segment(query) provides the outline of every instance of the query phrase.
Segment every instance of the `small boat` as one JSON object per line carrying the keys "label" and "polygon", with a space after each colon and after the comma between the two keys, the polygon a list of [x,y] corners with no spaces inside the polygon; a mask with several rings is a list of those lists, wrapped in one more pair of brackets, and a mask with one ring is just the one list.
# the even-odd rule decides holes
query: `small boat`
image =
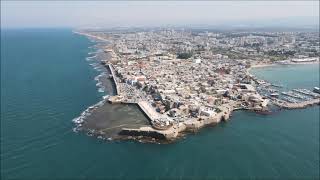
{"label": "small boat", "polygon": [[273,97],[278,97],[279,95],[279,93],[271,93],[270,96]]}
{"label": "small boat", "polygon": [[92,110],[94,109],[94,106],[91,106],[87,109]]}
{"label": "small boat", "polygon": [[255,111],[257,114],[268,115],[272,114],[272,112],[267,110],[262,110],[264,111]]}
{"label": "small boat", "polygon": [[318,87],[314,87],[313,92],[318,93],[320,94],[320,88]]}
{"label": "small boat", "polygon": [[271,86],[275,87],[282,88],[283,86],[279,84],[271,84]]}

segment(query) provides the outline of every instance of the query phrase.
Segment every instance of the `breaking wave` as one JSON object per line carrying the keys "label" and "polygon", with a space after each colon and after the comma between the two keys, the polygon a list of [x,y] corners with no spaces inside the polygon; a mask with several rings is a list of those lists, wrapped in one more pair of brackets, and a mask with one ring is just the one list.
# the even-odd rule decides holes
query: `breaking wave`
{"label": "breaking wave", "polygon": [[[96,50],[97,46],[92,46],[88,48],[91,49],[95,49],[95,51],[92,51],[87,54],[90,56],[85,59],[88,61],[93,61],[89,65],[93,67],[96,71],[101,72],[93,79],[98,82],[96,84],[96,85],[98,88],[98,92],[102,92],[101,93],[105,92],[105,88],[101,80],[103,77],[107,75],[107,74],[104,70],[103,72],[104,67],[100,64],[98,59],[97,58],[98,54],[104,51],[100,50],[102,49],[97,49]],[[106,96],[102,96],[102,100],[95,104],[91,106],[90,106],[80,114],[81,115],[77,117],[72,120],[72,121],[75,125],[75,127],[73,129],[74,132],[77,132],[84,129],[82,127],[86,118],[91,115],[93,111],[99,107],[104,105],[106,102],[109,96],[110,95],[104,95]],[[90,133],[87,135],[92,135],[92,133]]]}

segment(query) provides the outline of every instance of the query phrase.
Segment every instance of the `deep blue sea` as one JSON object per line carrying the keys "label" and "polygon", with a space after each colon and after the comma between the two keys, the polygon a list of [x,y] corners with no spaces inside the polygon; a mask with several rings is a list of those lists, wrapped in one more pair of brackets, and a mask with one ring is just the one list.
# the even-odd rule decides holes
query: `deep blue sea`
{"label": "deep blue sea", "polygon": [[[1,178],[21,178],[25,179],[44,178],[104,178],[108,177],[127,178],[169,177],[176,178],[218,177],[225,178],[319,178],[319,106],[298,110],[284,111],[268,116],[242,111],[234,112],[233,116],[229,122],[206,128],[175,143],[165,145],[149,144],[127,141],[118,142],[106,141],[87,136],[83,133],[76,133],[71,130],[74,126],[72,119],[76,117],[89,106],[101,100],[103,95],[108,94],[99,92],[94,79],[99,73],[90,66],[86,58],[94,44],[84,37],[73,33],[67,29],[29,29],[25,30],[1,30]],[[255,74],[268,80],[279,81],[289,87],[311,88],[319,85],[319,67],[314,65],[253,69]],[[123,112],[128,112],[128,108],[124,105]],[[117,113],[122,112],[118,108]]]}

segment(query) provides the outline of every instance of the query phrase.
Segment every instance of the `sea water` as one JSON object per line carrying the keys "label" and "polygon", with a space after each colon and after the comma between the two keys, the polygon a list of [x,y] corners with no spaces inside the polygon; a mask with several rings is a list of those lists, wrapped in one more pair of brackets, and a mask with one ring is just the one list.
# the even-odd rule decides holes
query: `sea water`
{"label": "sea water", "polygon": [[[94,78],[101,73],[93,69],[87,58],[92,56],[94,43],[79,35],[73,34],[71,30],[65,29],[30,29],[26,30],[2,30],[1,35],[1,178],[80,178],[87,177],[104,178],[108,177],[127,178],[167,177],[180,178],[200,177],[245,178],[253,177],[274,178],[296,178],[319,177],[319,106],[296,110],[287,110],[271,115],[260,115],[250,112],[241,111],[235,112],[229,122],[206,128],[196,134],[192,134],[172,144],[146,144],[130,141],[106,141],[92,137],[80,132],[76,133],[72,131],[74,124],[71,120],[77,117],[88,107],[101,101],[103,97],[111,92],[107,87],[103,92],[98,92],[97,82]],[[280,67],[268,69],[258,69],[253,72],[269,81],[275,79],[290,87],[313,87],[319,85],[319,79],[315,78],[319,70],[316,66],[306,66]],[[140,113],[137,109],[126,106],[118,106],[110,111],[110,115],[104,116],[106,122],[113,116],[120,118],[128,118],[128,114],[137,117]]]}

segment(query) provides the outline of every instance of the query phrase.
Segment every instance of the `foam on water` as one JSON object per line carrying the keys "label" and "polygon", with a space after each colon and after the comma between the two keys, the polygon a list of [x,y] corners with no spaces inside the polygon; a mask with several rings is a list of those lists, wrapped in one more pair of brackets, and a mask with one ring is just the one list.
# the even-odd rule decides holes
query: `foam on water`
{"label": "foam on water", "polygon": [[[104,76],[105,78],[107,74],[105,71],[102,70],[106,69],[99,63],[99,59],[97,59],[99,53],[103,53],[103,50],[101,49],[97,49],[98,47],[98,45],[94,45],[94,46],[89,47],[89,49],[94,49],[94,51],[89,52],[88,55],[93,55],[86,58],[87,61],[93,61],[93,63],[88,64],[94,68],[97,72],[101,72],[93,79],[98,82],[96,84],[96,85],[98,88],[98,92],[102,93],[105,92],[105,88],[101,80]],[[73,128],[73,131],[76,132],[80,131],[86,118],[91,115],[93,111],[99,107],[103,106],[106,103],[109,96],[110,95],[104,95],[102,98],[102,100],[95,104],[89,107],[85,110],[83,111],[79,117],[73,119],[72,121],[75,125],[76,127]],[[86,135],[92,136],[92,133],[90,133]]]}
{"label": "foam on water", "polygon": [[73,130],[75,132],[79,132],[77,131],[82,130],[82,125],[86,117],[90,116],[94,110],[103,105],[106,103],[108,96],[103,96],[103,100],[102,100],[97,103],[93,105],[88,107],[85,111],[83,111],[79,117],[73,119],[72,122],[74,122],[76,126]]}
{"label": "foam on water", "polygon": [[90,56],[85,59],[88,61],[90,61],[97,57],[97,55],[93,55],[95,56]]}
{"label": "foam on water", "polygon": [[98,92],[105,92],[104,88],[100,88],[99,87]]}

